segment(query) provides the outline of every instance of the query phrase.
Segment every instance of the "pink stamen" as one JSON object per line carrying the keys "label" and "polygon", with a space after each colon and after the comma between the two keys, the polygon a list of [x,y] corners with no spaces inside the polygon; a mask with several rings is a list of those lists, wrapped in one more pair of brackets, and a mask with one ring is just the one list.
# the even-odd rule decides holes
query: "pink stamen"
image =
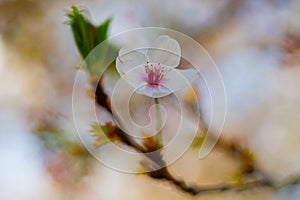
{"label": "pink stamen", "polygon": [[145,71],[147,75],[146,80],[148,84],[152,87],[155,87],[159,85],[160,84],[163,77],[164,69],[161,65],[160,63],[156,64],[150,64],[150,66],[148,62],[147,63],[145,66]]}

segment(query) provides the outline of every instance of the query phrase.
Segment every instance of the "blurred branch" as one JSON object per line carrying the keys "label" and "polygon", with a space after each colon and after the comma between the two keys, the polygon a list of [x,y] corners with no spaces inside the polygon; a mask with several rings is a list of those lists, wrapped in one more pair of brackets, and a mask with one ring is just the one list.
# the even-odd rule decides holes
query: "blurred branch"
{"label": "blurred branch", "polygon": [[165,178],[175,184],[178,188],[192,195],[196,195],[203,194],[209,192],[216,192],[233,191],[231,190],[237,191],[241,191],[250,189],[258,187],[269,187],[274,188],[272,184],[269,182],[261,180],[257,180],[251,181],[241,184],[227,184],[215,185],[210,187],[206,187],[202,186],[202,187],[195,185],[187,185],[184,181],[176,179],[173,179],[172,177],[169,179]]}
{"label": "blurred branch", "polygon": [[[117,139],[140,153],[145,153],[146,157],[158,165],[160,169],[146,173],[146,174],[155,179],[167,180],[181,190],[192,195],[196,195],[208,192],[220,191],[237,190],[239,191],[256,187],[268,187],[276,189],[275,184],[270,181],[267,177],[259,178],[255,177],[255,179],[251,181],[234,184],[230,184],[218,185],[210,187],[202,187],[195,185],[189,185],[184,181],[173,176],[165,165],[166,164],[161,155],[157,148],[152,145],[147,145],[147,142],[151,142],[151,140],[144,141],[144,145],[141,145],[131,138],[127,133],[123,132],[120,128],[109,123],[103,126],[106,126],[106,134],[111,138]],[[72,29],[72,32],[78,49],[83,59],[85,59],[88,55],[95,47],[106,39],[109,26],[111,20],[109,19],[104,22],[97,27],[84,17],[79,9],[73,6],[71,11],[66,14],[70,19],[69,23]],[[250,174],[257,170],[254,165],[250,154],[237,146],[229,143],[219,142],[218,145],[235,155],[246,164],[243,172]],[[95,89],[95,99],[98,105],[104,108],[112,115],[110,100],[108,96],[103,89],[102,82],[103,77],[102,76],[98,82],[93,77],[90,82]],[[94,77],[93,70],[87,69],[90,76]],[[202,126],[203,132],[207,132],[207,128],[203,122]],[[146,153],[152,152],[152,154],[148,154]],[[293,182],[298,182],[299,180]]]}

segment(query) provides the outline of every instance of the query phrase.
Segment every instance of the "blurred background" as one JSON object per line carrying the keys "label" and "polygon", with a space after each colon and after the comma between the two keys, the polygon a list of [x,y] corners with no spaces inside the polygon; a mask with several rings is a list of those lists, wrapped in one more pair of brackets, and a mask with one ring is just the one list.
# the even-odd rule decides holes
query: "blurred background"
{"label": "blurred background", "polygon": [[[0,0],[0,156],[0,200],[70,199],[74,200],[85,199],[89,200],[100,199],[237,199],[300,199],[300,186],[286,184],[300,176],[300,23],[300,0],[270,0],[266,1],[254,0],[213,0],[159,1],[133,0],[129,1],[105,0],[86,0],[78,1],[56,0],[52,1],[30,0]],[[207,186],[240,181],[248,171],[262,174],[270,179],[274,184],[285,185],[276,190],[268,187],[257,187],[242,191],[220,191],[208,193],[194,197],[181,191],[173,185],[161,180],[154,180],[146,176],[120,173],[102,165],[94,159],[85,151],[78,138],[73,123],[71,101],[72,89],[77,67],[81,62],[81,58],[76,48],[69,25],[64,24],[68,19],[65,14],[73,4],[89,10],[86,14],[95,24],[99,24],[109,17],[113,18],[110,30],[110,36],[132,28],[148,26],[164,27],[179,31],[195,39],[208,51],[218,66],[224,81],[227,98],[227,116],[220,144],[203,160],[198,159],[198,150],[191,149],[169,168],[173,173],[190,183]],[[209,96],[200,82],[195,85],[200,91],[200,103],[204,121],[209,121]],[[90,101],[88,94],[82,101]],[[187,97],[187,103],[195,103]]]}

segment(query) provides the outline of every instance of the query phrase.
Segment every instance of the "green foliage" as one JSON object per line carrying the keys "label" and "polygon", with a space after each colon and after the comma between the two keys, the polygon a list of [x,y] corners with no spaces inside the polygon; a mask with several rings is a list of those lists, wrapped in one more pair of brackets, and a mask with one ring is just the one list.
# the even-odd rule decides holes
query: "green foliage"
{"label": "green foliage", "polygon": [[49,149],[54,151],[58,151],[67,152],[74,156],[85,157],[89,157],[89,156],[88,152],[83,149],[80,144],[71,140],[70,139],[68,135],[64,130],[57,127],[51,126],[43,126],[45,127],[40,127],[35,131],[44,142],[45,142],[45,146]]}
{"label": "green foliage", "polygon": [[91,127],[92,127],[90,131],[95,138],[94,146],[97,147],[98,147],[108,142],[109,141],[106,136],[106,135],[108,132],[108,130],[106,126],[103,126],[97,123],[93,123]]}
{"label": "green foliage", "polygon": [[107,39],[109,26],[110,26],[111,20],[110,18],[105,21],[99,25],[97,26],[94,25],[83,15],[81,10],[74,6],[72,6],[72,10],[70,11],[66,14],[69,18],[70,19],[69,24],[71,27],[75,42],[80,53],[83,59],[85,59],[88,55],[96,46],[102,42]]}
{"label": "green foliage", "polygon": [[243,185],[245,181],[244,178],[245,180],[244,173],[242,172],[241,172],[234,174],[234,176],[233,177],[235,182],[239,185]]}
{"label": "green foliage", "polygon": [[[108,31],[110,26],[111,20],[110,18],[106,20],[98,26],[95,25],[88,19],[83,15],[84,10],[80,10],[76,7],[72,5],[72,10],[66,13],[69,19],[68,23],[71,27],[71,28],[76,45],[82,57],[86,61],[79,67],[88,71],[90,77],[93,82],[98,82],[100,75],[104,73],[105,68],[105,64],[108,58],[117,56],[117,48],[107,42],[105,42],[108,36]],[[116,63],[111,63],[108,69],[114,69],[114,64]],[[115,73],[115,70],[108,70],[111,72]],[[94,52],[95,46],[97,48]],[[99,46],[97,45],[102,44]]]}
{"label": "green foliage", "polygon": [[205,137],[202,135],[197,135],[194,139],[192,144],[192,148],[197,148],[201,147],[202,143],[203,145],[204,139]]}
{"label": "green foliage", "polygon": [[249,150],[251,149],[245,148],[241,150],[241,154],[243,157],[244,162],[250,163],[250,164],[254,163],[254,155],[252,151]]}
{"label": "green foliage", "polygon": [[120,141],[120,139],[116,131],[116,127],[114,126],[112,122],[108,122],[104,125],[101,125],[97,123],[93,123],[90,131],[95,138],[94,146],[97,147],[98,147],[108,142],[109,141],[115,142]]}

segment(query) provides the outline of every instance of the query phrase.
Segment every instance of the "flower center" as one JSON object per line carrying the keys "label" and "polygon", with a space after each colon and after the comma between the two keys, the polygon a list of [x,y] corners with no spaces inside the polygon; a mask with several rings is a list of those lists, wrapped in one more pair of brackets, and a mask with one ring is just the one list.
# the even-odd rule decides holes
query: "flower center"
{"label": "flower center", "polygon": [[151,85],[151,86],[155,86],[159,85],[164,75],[164,67],[162,67],[160,63],[154,64],[150,64],[148,61],[147,64],[145,66],[146,75],[147,75],[146,79],[147,83]]}

